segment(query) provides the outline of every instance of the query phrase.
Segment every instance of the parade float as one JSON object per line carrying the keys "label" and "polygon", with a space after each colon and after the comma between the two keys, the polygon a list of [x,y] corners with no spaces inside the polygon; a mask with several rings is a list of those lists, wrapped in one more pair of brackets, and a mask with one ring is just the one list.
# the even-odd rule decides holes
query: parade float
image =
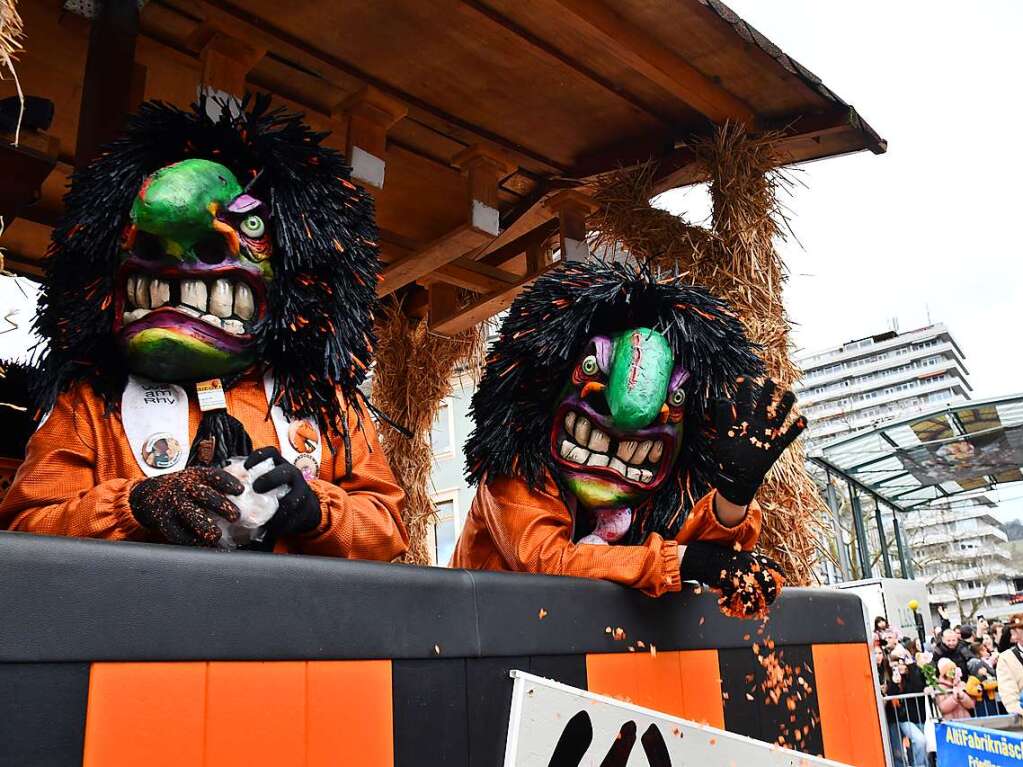
{"label": "parade float", "polygon": [[[686,583],[658,600],[604,581],[423,566],[430,424],[454,367],[479,358],[482,324],[560,264],[589,261],[592,249],[622,253],[728,301],[782,389],[792,385],[778,255],[780,166],[885,146],[873,129],[815,77],[718,2],[381,3],[352,8],[308,3],[286,13],[262,0],[235,4],[189,1],[19,2],[26,37],[8,35],[28,108],[0,150],[5,268],[45,282],[40,325],[50,344],[44,367],[12,366],[4,379],[6,405],[52,409],[36,436],[50,440],[43,456],[71,453],[82,420],[103,425],[104,405],[132,412],[132,397],[180,429],[123,429],[124,455],[93,472],[146,476],[103,497],[111,536],[86,527],[0,533],[0,760],[16,764],[580,764],[606,757],[625,765],[635,742],[652,765],[685,758],[758,759],[765,764],[885,764],[885,744],[859,599],[808,587],[820,505],[797,442],[780,456],[757,496],[764,526],[760,546],[789,582],[767,613],[727,618],[713,592]],[[195,483],[227,458],[275,442],[270,485],[290,488],[257,545],[295,555],[208,551],[147,541],[210,542]],[[194,380],[243,374],[230,360],[267,360],[270,373],[219,393],[237,419],[179,409],[178,392],[132,387],[129,374],[160,378],[169,348]],[[660,190],[708,181],[715,209],[711,228],[693,226],[648,205]],[[203,271],[231,270],[231,308],[210,292],[198,317],[174,308]],[[82,454],[60,471],[23,471],[16,484],[44,496],[49,485],[81,480]],[[102,394],[79,407],[59,394],[77,375]],[[146,262],[193,253],[196,264],[153,276]],[[395,516],[387,531],[353,523],[369,506]],[[23,442],[4,441],[7,482],[26,455]],[[309,498],[333,493],[337,503],[314,521]],[[382,305],[375,330],[366,323],[374,286]],[[361,249],[378,249],[382,268],[364,266]],[[19,97],[13,81],[3,81],[0,97]],[[330,136],[307,132],[277,107]],[[100,362],[130,360],[116,376]],[[379,338],[367,401],[373,334]],[[392,509],[396,482],[408,501]],[[186,495],[188,514],[167,514]]]}

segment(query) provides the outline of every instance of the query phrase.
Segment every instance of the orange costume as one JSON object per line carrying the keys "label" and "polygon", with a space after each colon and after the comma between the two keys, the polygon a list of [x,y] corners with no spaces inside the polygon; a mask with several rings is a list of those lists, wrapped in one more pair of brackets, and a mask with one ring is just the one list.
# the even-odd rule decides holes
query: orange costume
{"label": "orange costume", "polygon": [[[136,541],[159,541],[158,537],[138,524],[127,502],[133,486],[145,478],[132,452],[119,415],[105,413],[105,405],[88,384],[78,384],[58,398],[54,408],[28,444],[26,459],[0,508],[0,528],[44,534]],[[371,418],[362,411],[362,433],[355,429],[355,412],[348,410],[352,434],[352,473],[346,478],[344,449],[325,440],[318,476],[308,482],[319,499],[322,521],[311,533],[277,539],[274,551],[389,561],[405,552],[409,538],[398,513],[403,497],[379,445]],[[273,424],[267,417],[267,402],[261,378],[250,374],[226,391],[228,411],[244,424],[255,446],[276,445],[278,440]],[[195,436],[201,414],[193,394],[189,402],[189,439]]]}
{"label": "orange costume", "polygon": [[674,540],[667,540],[652,532],[643,545],[598,545],[572,543],[573,517],[562,499],[555,484],[549,476],[542,490],[534,491],[521,479],[503,477],[481,484],[470,510],[450,566],[459,568],[514,571],[604,579],[639,589],[652,596],[680,590],[679,545],[698,540],[740,547],[744,552],[752,550],[760,534],[762,513],[755,502],[751,503],[742,522],[732,528],[721,525],[714,511],[715,491],[711,491],[696,503]]}

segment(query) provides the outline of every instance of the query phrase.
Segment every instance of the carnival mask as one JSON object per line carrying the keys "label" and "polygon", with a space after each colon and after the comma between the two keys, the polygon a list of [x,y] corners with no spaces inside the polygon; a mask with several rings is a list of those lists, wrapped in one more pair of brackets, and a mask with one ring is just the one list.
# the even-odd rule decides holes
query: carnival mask
{"label": "carnival mask", "polygon": [[114,329],[133,372],[160,382],[193,381],[239,373],[255,361],[255,329],[265,314],[267,288],[273,277],[270,259],[272,249],[267,206],[244,191],[233,173],[223,165],[203,159],[190,159],[159,169],[144,181],[132,206],[121,246],[122,263],[117,278]]}
{"label": "carnival mask", "polygon": [[634,328],[613,336],[594,336],[577,364],[557,406],[551,438],[554,458],[567,485],[585,508],[596,509],[632,506],[659,488],[667,479],[681,449],[688,372],[677,363],[665,337],[650,328]]}

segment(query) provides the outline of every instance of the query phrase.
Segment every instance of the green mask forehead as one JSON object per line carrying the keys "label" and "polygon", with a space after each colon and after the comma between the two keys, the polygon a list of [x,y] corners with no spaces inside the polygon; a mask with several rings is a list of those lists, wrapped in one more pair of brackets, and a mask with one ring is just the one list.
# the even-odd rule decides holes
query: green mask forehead
{"label": "green mask forehead", "polygon": [[636,328],[613,336],[607,389],[605,394],[614,424],[621,429],[637,429],[651,424],[659,414],[664,404],[674,365],[674,356],[666,339],[657,331],[647,328]]}
{"label": "green mask forehead", "polygon": [[243,190],[232,172],[221,164],[203,159],[188,159],[156,171],[145,181],[134,202],[130,214],[132,221],[139,229],[161,237],[169,251],[186,251],[212,228],[216,212],[242,194]]}

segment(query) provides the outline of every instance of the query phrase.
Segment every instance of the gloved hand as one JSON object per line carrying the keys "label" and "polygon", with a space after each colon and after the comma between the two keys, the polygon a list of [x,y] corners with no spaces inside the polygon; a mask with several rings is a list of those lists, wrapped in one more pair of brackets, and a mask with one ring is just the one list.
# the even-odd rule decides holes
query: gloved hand
{"label": "gloved hand", "polygon": [[137,521],[145,528],[158,531],[167,541],[174,544],[213,547],[220,540],[222,533],[215,521],[215,515],[234,523],[239,517],[240,511],[224,494],[235,495],[242,493],[243,485],[234,477],[220,469],[194,467],[143,480],[134,487],[129,495],[129,506]]}
{"label": "gloved hand", "polygon": [[253,488],[254,492],[262,493],[286,485],[290,487],[289,492],[280,499],[278,510],[267,524],[267,531],[276,536],[301,534],[311,532],[320,524],[322,516],[319,499],[297,467],[283,458],[277,447],[269,446],[253,451],[243,465],[247,469],[267,459],[272,459],[275,467],[254,481]]}
{"label": "gloved hand", "polygon": [[761,616],[780,593],[784,580],[780,566],[772,560],[764,556],[704,541],[696,541],[686,545],[680,561],[680,575],[683,580],[697,580],[720,592],[719,605],[723,613],[732,617],[749,618]]}
{"label": "gloved hand", "polygon": [[767,473],[784,451],[807,426],[806,418],[800,416],[783,432],[782,427],[795,401],[792,391],[785,391],[771,416],[769,411],[777,385],[770,379],[766,381],[755,404],[752,379],[743,376],[734,401],[717,400],[715,404],[716,435],[713,450],[718,470],[713,485],[725,499],[739,506],[749,505]]}

